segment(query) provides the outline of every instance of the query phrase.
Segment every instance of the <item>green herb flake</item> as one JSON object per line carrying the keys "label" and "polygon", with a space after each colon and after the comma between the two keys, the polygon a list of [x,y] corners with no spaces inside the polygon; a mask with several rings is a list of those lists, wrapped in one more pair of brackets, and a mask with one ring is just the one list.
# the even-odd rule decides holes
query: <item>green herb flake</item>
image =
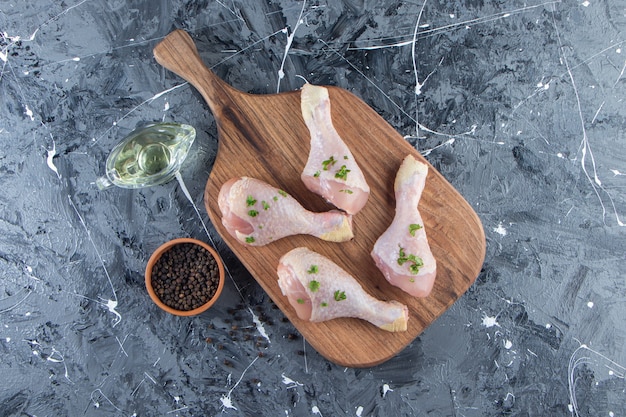
{"label": "green herb flake", "polygon": [[412,235],[410,236],[415,236],[415,232],[423,228],[420,224],[410,224],[409,227],[409,233]]}
{"label": "green herb flake", "polygon": [[277,201],[278,199],[277,195],[276,197],[275,195],[273,198],[274,201]]}
{"label": "green herb flake", "polygon": [[400,245],[399,252],[399,256],[397,260],[397,263],[401,266],[408,260],[406,257],[406,255],[403,248]]}
{"label": "green herb flake", "polygon": [[352,170],[347,169],[346,165],[342,165],[340,169],[335,173],[335,178],[343,179],[345,182],[347,179],[347,174]]}
{"label": "green herb flake", "polygon": [[311,265],[309,269],[308,268],[307,273],[312,274],[318,273],[319,269],[317,265]]}
{"label": "green herb flake", "polygon": [[278,190],[278,192],[281,196],[286,197],[287,197],[287,193],[286,192],[282,190]]}
{"label": "green herb flake", "polygon": [[322,162],[323,170],[326,171],[337,162],[334,158],[335,157],[331,155],[330,158]]}
{"label": "green herb flake", "polygon": [[300,298],[299,298],[296,300],[298,304],[303,304],[305,303],[304,299]]}
{"label": "green herb flake", "polygon": [[397,260],[397,264],[401,266],[410,261],[409,270],[410,272],[415,275],[419,273],[419,269],[424,265],[423,260],[419,257],[413,254],[407,255],[401,246],[399,249],[399,256]]}
{"label": "green herb flake", "polygon": [[252,217],[255,217],[260,213],[256,210],[249,210],[248,213],[248,215]]}
{"label": "green herb flake", "polygon": [[246,203],[247,207],[250,207],[256,204],[257,200],[252,197],[254,196],[249,195],[246,200]]}
{"label": "green herb flake", "polygon": [[266,201],[262,201],[262,206],[264,210],[268,210],[270,207],[270,206]]}
{"label": "green herb flake", "polygon": [[326,302],[321,302],[320,305],[322,307],[327,307],[328,305],[328,303]]}
{"label": "green herb flake", "polygon": [[344,155],[343,159],[346,160],[348,160],[350,158],[346,155]]}
{"label": "green herb flake", "polygon": [[321,172],[322,171],[317,170],[319,171],[316,171],[313,175],[313,177],[318,178],[320,176]]}
{"label": "green herb flake", "polygon": [[335,301],[339,301],[338,302],[346,299],[346,296],[345,291],[340,291],[338,290],[334,292],[334,297]]}
{"label": "green herb flake", "polygon": [[353,194],[353,191],[349,189],[342,189],[338,191],[341,192],[348,194]]}
{"label": "green herb flake", "polygon": [[249,236],[245,238],[245,242],[250,244],[255,242],[255,238],[253,236]]}
{"label": "green herb flake", "polygon": [[318,281],[314,280],[313,280],[309,282],[309,288],[312,292],[316,292],[319,290],[320,284]]}

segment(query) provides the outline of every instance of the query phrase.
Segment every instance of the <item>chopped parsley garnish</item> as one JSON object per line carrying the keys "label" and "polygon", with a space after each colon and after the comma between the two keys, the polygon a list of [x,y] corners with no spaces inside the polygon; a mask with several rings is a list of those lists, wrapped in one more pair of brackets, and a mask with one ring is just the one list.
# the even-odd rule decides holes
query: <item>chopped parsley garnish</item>
{"label": "chopped parsley garnish", "polygon": [[262,201],[262,205],[264,210],[268,210],[270,208],[269,204],[265,201]]}
{"label": "chopped parsley garnish", "polygon": [[277,201],[278,199],[277,195],[276,197],[275,195],[273,198],[274,201]]}
{"label": "chopped parsley garnish", "polygon": [[246,200],[246,203],[247,207],[254,206],[252,205],[256,204],[257,200],[253,198],[253,197],[249,195]]}
{"label": "chopped parsley garnish", "polygon": [[352,170],[347,169],[346,165],[342,165],[340,169],[335,173],[335,178],[343,179],[344,181],[347,180],[347,174]]}
{"label": "chopped parsley garnish", "polygon": [[322,302],[320,303],[321,307],[327,307],[328,305],[328,303],[326,302]]}
{"label": "chopped parsley garnish", "polygon": [[255,238],[253,236],[249,236],[245,238],[245,242],[248,243],[253,243],[255,242]]}
{"label": "chopped parsley garnish", "polygon": [[317,170],[319,171],[317,171],[313,174],[313,178],[314,177],[316,178],[320,176],[321,172],[322,171]]}
{"label": "chopped parsley garnish", "polygon": [[312,274],[318,273],[319,269],[317,265],[311,265],[309,269],[308,268],[307,273]]}
{"label": "chopped parsley garnish", "polygon": [[409,269],[411,273],[415,275],[419,273],[419,268],[423,266],[423,260],[419,257],[415,255],[411,254],[407,255],[402,247],[400,247],[399,252],[399,256],[397,260],[397,264],[401,266],[410,261]]}
{"label": "chopped parsley garnish", "polygon": [[349,189],[342,189],[338,191],[341,192],[348,194],[353,194],[353,191]]}
{"label": "chopped parsley garnish", "polygon": [[410,232],[411,236],[415,236],[415,232],[418,230],[422,229],[422,226],[419,224],[410,224],[409,227],[409,234]]}
{"label": "chopped parsley garnish", "polygon": [[337,162],[334,158],[334,156],[330,156],[330,158],[322,162],[323,170],[327,171],[327,170]]}
{"label": "chopped parsley garnish", "polygon": [[249,210],[248,213],[248,215],[252,217],[255,217],[260,213],[256,210]]}
{"label": "chopped parsley garnish", "polygon": [[281,196],[286,197],[287,197],[287,193],[286,192],[282,190],[278,190],[278,192]]}
{"label": "chopped parsley garnish", "polygon": [[348,160],[349,159],[347,155],[344,155],[343,159],[346,160]]}
{"label": "chopped parsley garnish", "polygon": [[340,291],[338,290],[334,292],[334,297],[335,301],[341,301],[346,299],[346,296],[345,291]]}
{"label": "chopped parsley garnish", "polygon": [[320,286],[320,284],[318,281],[314,280],[313,280],[309,282],[309,289],[313,292],[317,292]]}
{"label": "chopped parsley garnish", "polygon": [[299,298],[296,300],[298,304],[304,304],[305,301],[303,300],[305,299]]}

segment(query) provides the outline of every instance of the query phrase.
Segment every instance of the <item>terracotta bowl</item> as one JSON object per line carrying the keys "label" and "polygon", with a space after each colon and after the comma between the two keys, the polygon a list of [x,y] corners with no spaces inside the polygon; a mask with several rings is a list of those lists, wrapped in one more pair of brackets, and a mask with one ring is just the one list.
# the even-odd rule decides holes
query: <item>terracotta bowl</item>
{"label": "terracotta bowl", "polygon": [[[162,245],[153,253],[148,262],[145,272],[145,280],[146,288],[150,297],[156,305],[165,311],[174,315],[183,316],[192,316],[197,315],[209,309],[218,299],[223,289],[225,279],[224,266],[220,257],[212,247],[202,241],[190,238],[179,238],[167,242]],[[185,243],[190,243],[198,245],[207,250],[216,261],[219,271],[218,275],[219,279],[217,290],[210,300],[201,306],[192,310],[178,310],[164,304],[159,298],[155,292],[152,285],[152,271],[155,264],[165,252],[177,245]]]}

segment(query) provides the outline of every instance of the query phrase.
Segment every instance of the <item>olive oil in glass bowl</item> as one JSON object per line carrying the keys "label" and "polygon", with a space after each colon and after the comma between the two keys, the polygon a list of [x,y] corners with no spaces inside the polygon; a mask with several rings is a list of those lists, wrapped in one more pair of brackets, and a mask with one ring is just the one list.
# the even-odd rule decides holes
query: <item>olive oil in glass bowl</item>
{"label": "olive oil in glass bowl", "polygon": [[97,179],[96,184],[101,191],[114,185],[123,188],[141,188],[165,183],[173,179],[183,163],[196,136],[195,129],[190,125],[167,122],[146,125],[132,132],[112,150],[106,161],[106,175]]}

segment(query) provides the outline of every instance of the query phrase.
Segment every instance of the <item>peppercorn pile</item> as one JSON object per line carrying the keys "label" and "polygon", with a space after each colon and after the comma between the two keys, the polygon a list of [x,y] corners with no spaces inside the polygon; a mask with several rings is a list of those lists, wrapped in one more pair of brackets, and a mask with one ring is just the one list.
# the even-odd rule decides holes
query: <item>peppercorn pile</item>
{"label": "peppercorn pile", "polygon": [[219,271],[217,263],[209,251],[198,245],[191,243],[182,243],[174,246],[162,254],[153,267],[151,276],[152,286],[156,294],[165,305],[180,311],[187,311],[195,309],[208,302],[213,296],[218,288],[219,278]]}

